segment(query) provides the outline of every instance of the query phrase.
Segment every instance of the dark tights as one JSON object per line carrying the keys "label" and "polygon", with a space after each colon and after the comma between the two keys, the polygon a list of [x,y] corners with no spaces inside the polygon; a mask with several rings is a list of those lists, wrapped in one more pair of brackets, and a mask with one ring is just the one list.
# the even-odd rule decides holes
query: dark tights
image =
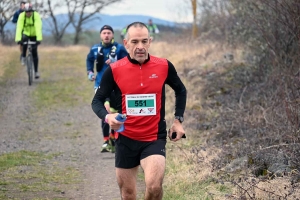
{"label": "dark tights", "polygon": [[[36,45],[32,45],[32,52],[34,67],[35,72],[38,72],[38,45],[34,44]],[[27,46],[29,45],[25,44],[23,46],[22,57],[26,57],[27,50]],[[23,35],[23,42],[27,41],[29,39],[31,41],[36,41],[36,37],[24,37]]]}
{"label": "dark tights", "polygon": [[[104,120],[101,120],[102,124],[101,123],[102,127],[103,137],[106,138],[110,136],[110,132],[108,131],[110,131],[110,127],[109,124],[105,123]],[[111,133],[114,134],[114,130],[111,130]]]}
{"label": "dark tights", "polygon": [[105,121],[104,120],[100,120],[102,121],[102,127],[103,137],[109,137],[109,128],[110,130],[109,124],[105,123]]}

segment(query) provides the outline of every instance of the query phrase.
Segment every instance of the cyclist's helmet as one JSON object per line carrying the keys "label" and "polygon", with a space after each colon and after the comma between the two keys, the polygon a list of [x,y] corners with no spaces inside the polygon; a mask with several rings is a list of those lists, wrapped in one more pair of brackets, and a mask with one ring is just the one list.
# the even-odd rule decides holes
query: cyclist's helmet
{"label": "cyclist's helmet", "polygon": [[26,3],[24,9],[25,12],[32,12],[33,10],[32,4],[28,3]]}

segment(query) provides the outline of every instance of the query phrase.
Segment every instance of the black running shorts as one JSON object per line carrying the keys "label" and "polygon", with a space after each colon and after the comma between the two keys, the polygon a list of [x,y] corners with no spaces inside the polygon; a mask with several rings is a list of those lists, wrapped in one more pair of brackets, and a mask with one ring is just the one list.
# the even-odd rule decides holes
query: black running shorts
{"label": "black running shorts", "polygon": [[128,169],[136,167],[136,166],[140,165],[140,160],[141,160],[151,155],[161,155],[165,157],[166,157],[165,147],[166,145],[166,140],[160,139],[155,141],[147,142],[134,140],[122,135],[123,134],[119,134],[118,138],[116,139],[115,146],[116,149],[115,154],[115,167],[120,168]]}

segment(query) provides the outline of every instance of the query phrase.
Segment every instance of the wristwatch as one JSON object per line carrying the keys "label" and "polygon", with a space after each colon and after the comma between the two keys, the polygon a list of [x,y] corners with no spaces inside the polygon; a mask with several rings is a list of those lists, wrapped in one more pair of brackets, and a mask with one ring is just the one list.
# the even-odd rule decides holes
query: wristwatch
{"label": "wristwatch", "polygon": [[175,119],[179,120],[179,121],[181,124],[184,120],[185,119],[181,116],[175,116]]}

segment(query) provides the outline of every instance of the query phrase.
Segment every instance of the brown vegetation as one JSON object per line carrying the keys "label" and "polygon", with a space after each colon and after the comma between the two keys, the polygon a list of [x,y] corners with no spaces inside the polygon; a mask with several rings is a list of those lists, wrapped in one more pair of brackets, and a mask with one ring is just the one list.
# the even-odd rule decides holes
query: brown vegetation
{"label": "brown vegetation", "polygon": [[[205,64],[198,56],[192,56],[188,59],[184,76],[188,78],[197,89],[202,88],[195,99],[202,97],[187,112],[198,119],[194,125],[205,137],[205,145],[198,146],[197,155],[202,148],[206,149],[214,146],[221,150],[216,158],[210,162],[212,170],[216,172],[213,176],[217,182],[230,182],[238,189],[227,197],[246,199],[299,199],[300,159],[299,112],[299,63],[300,3],[295,0],[262,1],[258,0],[248,1],[233,1],[229,3],[213,1],[209,3],[203,2],[207,9],[202,14],[202,36],[197,40],[200,49],[206,41],[217,41],[224,44],[224,40],[228,41],[227,50],[224,54],[233,55],[234,60],[221,60],[217,62]],[[234,48],[238,47],[244,50],[237,57],[230,47]],[[208,50],[201,56],[215,54],[215,49],[211,51]],[[197,92],[193,90],[188,93],[194,96]]]}

